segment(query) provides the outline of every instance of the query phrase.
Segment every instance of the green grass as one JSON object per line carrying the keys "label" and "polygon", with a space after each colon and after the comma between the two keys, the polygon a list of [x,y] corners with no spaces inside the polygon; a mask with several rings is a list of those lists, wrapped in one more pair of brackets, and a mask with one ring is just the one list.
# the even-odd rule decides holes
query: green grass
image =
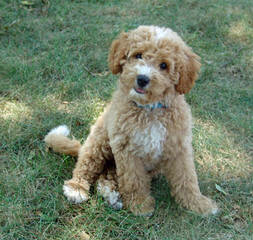
{"label": "green grass", "polygon": [[[3,0],[0,4],[0,172],[0,239],[6,240],[19,239],[85,239],[84,232],[94,239],[166,239],[171,240],[214,239],[253,240],[253,169],[252,163],[253,135],[253,4],[252,0],[174,0],[166,1],[158,0],[118,1],[92,0],[85,1],[35,0],[24,1]],[[109,100],[115,87],[117,78],[108,72],[107,59],[108,49],[112,41],[121,31],[132,29],[142,24],[165,26],[176,30],[202,59],[202,71],[200,77],[191,93],[187,95],[195,119],[194,138],[195,159],[202,192],[216,200],[222,211],[219,215],[204,218],[179,207],[170,196],[168,187],[163,177],[153,182],[153,194],[158,202],[154,217],[148,219],[134,216],[125,210],[115,211],[109,208],[100,197],[94,194],[89,202],[79,205],[71,205],[62,194],[63,181],[70,178],[75,162],[73,158],[46,152],[43,139],[48,130],[60,124],[67,124],[77,138],[85,140],[91,125]]]}

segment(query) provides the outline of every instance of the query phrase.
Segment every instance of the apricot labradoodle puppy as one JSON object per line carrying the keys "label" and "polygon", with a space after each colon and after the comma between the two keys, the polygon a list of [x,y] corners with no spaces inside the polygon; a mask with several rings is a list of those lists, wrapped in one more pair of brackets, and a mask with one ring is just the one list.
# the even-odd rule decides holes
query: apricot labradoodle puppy
{"label": "apricot labradoodle puppy", "polygon": [[57,152],[78,156],[72,179],[64,182],[63,190],[68,200],[79,203],[88,199],[90,186],[98,179],[98,190],[113,207],[118,209],[122,207],[121,198],[124,207],[129,208],[135,215],[150,215],[154,212],[155,203],[154,199],[150,194],[150,186],[152,177],[157,174],[162,174],[166,177],[171,189],[171,194],[179,204],[193,211],[203,214],[216,213],[218,209],[214,202],[201,194],[199,187],[194,164],[192,144],[192,118],[190,108],[186,102],[184,96],[192,88],[200,70],[199,57],[183,41],[175,32],[168,28],[163,28],[152,26],[141,26],[134,30],[121,33],[117,39],[113,41],[109,55],[109,66],[113,74],[120,74],[118,85],[110,103],[91,129],[90,134],[82,147],[78,140],[67,138],[69,131],[66,126],[61,126],[50,131],[45,138],[47,145]]}

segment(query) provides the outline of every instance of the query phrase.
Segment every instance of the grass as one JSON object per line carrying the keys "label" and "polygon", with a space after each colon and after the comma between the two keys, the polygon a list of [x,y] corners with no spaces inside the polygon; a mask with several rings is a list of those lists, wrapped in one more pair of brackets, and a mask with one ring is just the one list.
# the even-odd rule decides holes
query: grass
{"label": "grass", "polygon": [[[0,182],[0,239],[6,240],[19,239],[88,239],[139,239],[166,239],[170,240],[201,239],[215,240],[220,239],[248,240],[253,239],[253,168],[252,164],[253,134],[253,15],[253,0],[200,0],[176,0],[164,1],[160,0],[116,1],[91,0],[85,1],[35,0],[31,1],[5,0],[0,2]],[[51,128],[64,123],[72,128],[72,132],[77,138],[85,140],[90,127],[109,100],[116,83],[116,77],[110,74],[107,65],[107,55],[110,44],[117,34],[124,30],[132,29],[141,24],[167,26],[177,31],[202,59],[202,70],[201,75],[194,88],[186,97],[191,106],[195,120],[194,137],[195,160],[202,192],[217,201],[222,211],[219,215],[204,218],[179,207],[170,196],[165,179],[161,178],[153,181],[153,194],[157,201],[157,208],[154,216],[150,219],[135,217],[125,210],[115,211],[109,208],[100,197],[94,194],[89,202],[79,205],[72,205],[66,201],[62,193],[63,181],[70,178],[76,159],[47,152],[42,139]]]}

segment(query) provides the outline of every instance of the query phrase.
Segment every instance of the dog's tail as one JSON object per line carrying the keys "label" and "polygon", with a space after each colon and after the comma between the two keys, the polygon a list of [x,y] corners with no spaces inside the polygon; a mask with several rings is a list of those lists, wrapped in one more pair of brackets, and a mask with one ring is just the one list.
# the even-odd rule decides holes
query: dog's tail
{"label": "dog's tail", "polygon": [[62,153],[73,156],[78,156],[78,153],[81,146],[80,142],[74,139],[71,139],[67,137],[69,135],[70,131],[66,125],[62,125],[53,129],[45,136],[44,140],[49,148],[52,148],[55,152]]}

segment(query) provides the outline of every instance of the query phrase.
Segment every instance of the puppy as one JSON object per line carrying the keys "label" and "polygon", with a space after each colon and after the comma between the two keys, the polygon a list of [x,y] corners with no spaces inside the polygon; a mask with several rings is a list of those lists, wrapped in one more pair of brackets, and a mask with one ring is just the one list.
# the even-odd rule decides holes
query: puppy
{"label": "puppy", "polygon": [[152,177],[157,174],[163,174],[169,183],[172,195],[178,203],[190,210],[203,214],[216,213],[218,209],[214,202],[201,194],[199,187],[194,164],[192,144],[192,118],[190,109],[184,98],[184,94],[189,92],[197,78],[200,67],[200,59],[172,29],[153,26],[141,26],[134,30],[121,33],[117,39],[112,42],[108,59],[110,70],[115,74],[120,74],[117,89],[114,93],[111,102],[93,126],[87,139],[82,147],[78,141],[67,137],[69,131],[66,126],[61,126],[50,131],[45,138],[47,145],[57,152],[79,156],[71,179],[64,182],[63,190],[68,200],[79,203],[88,199],[90,186],[98,179],[98,190],[113,207],[118,209],[123,206],[130,209],[136,215],[152,215],[155,205],[154,199],[150,193],[150,186]]}

